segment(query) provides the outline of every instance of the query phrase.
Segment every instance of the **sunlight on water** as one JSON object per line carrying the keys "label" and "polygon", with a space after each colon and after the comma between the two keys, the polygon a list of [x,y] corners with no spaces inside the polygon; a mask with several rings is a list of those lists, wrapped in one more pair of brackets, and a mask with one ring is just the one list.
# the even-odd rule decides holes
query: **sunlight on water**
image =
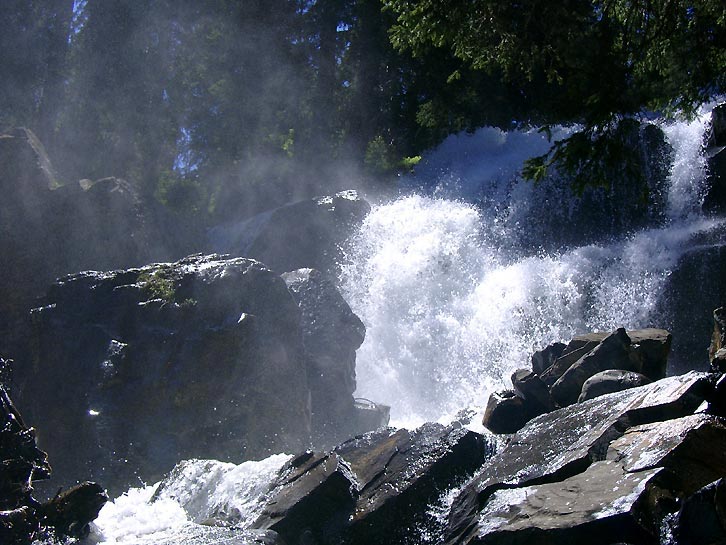
{"label": "sunlight on water", "polygon": [[[552,342],[570,339],[573,335],[593,330],[610,331],[620,326],[631,328],[659,326],[653,314],[660,290],[680,256],[688,249],[691,235],[714,227],[718,222],[685,212],[699,207],[704,176],[700,142],[707,123],[702,118],[691,123],[674,124],[665,128],[676,157],[670,180],[669,208],[671,221],[667,228],[643,231],[618,242],[581,247],[550,255],[542,253],[524,257],[510,247],[497,218],[468,203],[440,198],[435,190],[430,196],[412,195],[375,206],[352,243],[340,280],[345,297],[367,326],[366,340],[357,355],[357,394],[392,406],[391,413],[393,424],[412,427],[426,420],[447,420],[464,406],[482,407],[492,389],[506,387],[513,369],[528,366],[531,353]],[[479,189],[485,176],[511,177],[514,162],[539,151],[542,147],[541,134],[516,134],[516,152],[506,152],[501,169],[491,162],[492,134],[484,134],[487,151],[480,169],[468,150],[464,167],[455,178],[460,187],[469,181]],[[451,165],[450,157],[441,149],[434,153],[443,166]],[[426,165],[427,173],[438,171],[431,159]],[[536,189],[517,193],[536,199]],[[532,138],[531,152],[527,155],[526,140]]]}
{"label": "sunlight on water", "polygon": [[92,534],[87,541],[104,545],[152,545],[181,543],[188,539],[192,543],[224,543],[224,532],[212,530],[199,525],[212,518],[230,521],[243,529],[254,521],[260,512],[265,495],[279,470],[289,459],[289,455],[277,454],[260,461],[245,462],[238,465],[210,460],[189,460],[179,463],[157,493],[158,484],[130,490],[104,506],[95,522]]}

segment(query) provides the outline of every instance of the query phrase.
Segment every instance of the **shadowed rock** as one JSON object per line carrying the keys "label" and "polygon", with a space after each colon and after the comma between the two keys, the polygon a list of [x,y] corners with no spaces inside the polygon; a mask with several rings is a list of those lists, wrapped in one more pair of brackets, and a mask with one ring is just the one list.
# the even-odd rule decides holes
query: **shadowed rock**
{"label": "shadowed rock", "polygon": [[40,425],[39,443],[56,455],[54,464],[59,484],[71,484],[78,475],[102,482],[115,491],[125,490],[137,477],[152,482],[182,459],[198,457],[235,461],[267,456],[274,452],[303,450],[310,442],[309,392],[302,343],[300,312],[282,279],[258,262],[242,258],[228,259],[216,255],[190,257],[178,262],[103,273],[87,272],[63,278],[50,288],[45,305],[33,312],[34,359],[15,368],[24,410]]}
{"label": "shadowed rock", "polygon": [[217,226],[209,231],[209,240],[213,251],[258,259],[277,272],[281,273],[301,268],[313,268],[329,274],[335,271],[341,257],[340,246],[360,223],[370,210],[370,205],[354,191],[344,191],[334,195],[301,201],[283,206],[258,215],[239,223]]}

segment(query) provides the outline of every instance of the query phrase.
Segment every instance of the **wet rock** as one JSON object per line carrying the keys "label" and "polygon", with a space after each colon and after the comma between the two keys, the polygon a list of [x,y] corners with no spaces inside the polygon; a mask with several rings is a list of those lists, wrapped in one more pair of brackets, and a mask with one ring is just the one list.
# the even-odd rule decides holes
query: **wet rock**
{"label": "wet rock", "polygon": [[679,260],[666,280],[655,315],[661,316],[668,329],[678,333],[674,338],[669,363],[668,374],[675,374],[693,370],[705,371],[709,369],[710,358],[708,350],[714,328],[714,319],[712,313],[706,309],[712,309],[726,300],[726,235],[722,226],[717,226],[702,240],[690,240],[686,243],[690,249]]}
{"label": "wet rock", "polygon": [[[351,430],[358,430],[353,394],[356,388],[355,374],[356,351],[363,342],[365,335],[365,327],[359,318],[354,314],[333,283],[316,269],[300,269],[281,275],[301,311],[303,343],[307,362],[306,368],[311,395],[313,442],[318,449],[329,448],[352,436]],[[363,429],[359,432],[370,431],[370,429]]]}
{"label": "wet rock", "polygon": [[586,380],[601,371],[609,369],[633,370],[636,365],[631,355],[630,346],[631,342],[625,330],[621,328],[606,338],[597,346],[570,366],[555,382],[550,389],[552,398],[561,406],[569,405],[577,401]]}
{"label": "wet rock", "polygon": [[636,371],[647,377],[652,381],[659,380],[666,377],[667,365],[672,342],[672,337],[671,333],[663,329],[650,328],[646,329],[634,330],[628,330],[627,334],[631,342],[631,349],[635,356],[636,362]]}
{"label": "wet rock", "polygon": [[644,375],[630,371],[612,370],[607,370],[596,374],[586,380],[583,386],[577,402],[582,402],[602,395],[644,385],[652,382],[649,378]]}
{"label": "wet rock", "polygon": [[99,482],[118,493],[140,478],[151,483],[184,458],[211,458],[237,462],[278,452],[303,450],[310,442],[310,406],[300,324],[300,311],[282,279],[258,262],[242,258],[228,259],[216,255],[190,257],[178,262],[104,273],[86,272],[60,279],[49,291],[45,305],[33,312],[33,359],[15,367],[23,409],[41,426],[39,445],[55,453],[54,467],[58,485],[75,483],[71,480],[82,476]]}
{"label": "wet rock", "polygon": [[103,488],[96,483],[84,482],[60,493],[50,501],[42,505],[39,511],[44,526],[52,527],[60,535],[80,538],[89,535],[89,524],[97,518],[101,509],[109,499]]}
{"label": "wet rock", "polygon": [[514,372],[511,378],[514,389],[525,401],[526,406],[531,418],[540,414],[551,411],[555,408],[550,396],[549,390],[547,386],[535,372],[525,369],[521,369]]}
{"label": "wet rock", "polygon": [[663,489],[670,500],[680,501],[693,494],[700,488],[726,474],[726,423],[722,418],[710,415],[697,414],[680,418],[632,427],[626,431],[624,435],[611,443],[607,452],[607,459],[619,463],[627,472],[637,472],[658,467],[666,469],[659,480],[658,486]]}
{"label": "wet rock", "polygon": [[535,373],[540,374],[551,366],[555,360],[561,356],[567,347],[564,343],[556,342],[533,354],[531,359],[532,369]]}
{"label": "wet rock", "polygon": [[698,491],[686,500],[677,515],[675,532],[678,545],[690,545],[719,544],[726,543],[726,479],[721,478]]}
{"label": "wet rock", "polygon": [[623,430],[631,426],[690,415],[713,390],[707,374],[691,373],[683,376],[669,378],[644,386],[606,395],[542,415],[534,419],[512,437],[511,441],[486,464],[478,474],[462,491],[452,506],[447,543],[468,543],[477,532],[477,512],[485,506],[488,499],[495,491],[504,488],[518,488],[544,482],[556,482],[583,472],[592,462],[604,459],[610,443],[621,435]]}
{"label": "wet rock", "polygon": [[709,356],[712,361],[721,349],[726,348],[726,308],[720,307],[713,311],[713,318],[714,324],[710,347],[709,348]]}
{"label": "wet rock", "polygon": [[353,426],[354,431],[353,435],[356,435],[388,426],[390,421],[390,406],[379,403],[363,398],[355,398],[354,405],[355,416]]}
{"label": "wet rock", "polygon": [[511,389],[492,393],[489,397],[483,418],[482,423],[485,427],[494,433],[503,434],[514,433],[523,427],[532,417],[526,406],[523,398]]}
{"label": "wet rock", "polygon": [[218,226],[209,231],[209,241],[212,249],[217,252],[258,259],[279,273],[290,271],[301,268],[314,268],[328,275],[334,272],[340,260],[340,246],[369,212],[371,206],[354,191],[345,191],[333,195],[296,202],[265,212],[243,222]]}
{"label": "wet rock", "polygon": [[541,545],[558,545],[564,543],[582,543],[608,545],[616,541],[651,542],[654,534],[641,526],[642,515],[640,505],[650,483],[658,475],[659,469],[631,473],[625,472],[620,464],[603,461],[594,463],[582,473],[556,483],[536,485],[495,492],[478,515],[478,535],[467,543],[495,545],[508,545],[534,543]]}
{"label": "wet rock", "polygon": [[726,207],[726,132],[724,128],[726,124],[726,104],[720,104],[713,109],[711,115],[711,125],[707,139],[705,152],[707,160],[707,185],[708,191],[704,197],[703,206],[704,211],[718,213],[723,213]]}
{"label": "wet rock", "polygon": [[603,333],[592,333],[575,337],[569,342],[563,352],[554,361],[548,368],[541,373],[541,378],[548,386],[552,386],[574,363],[597,347],[607,335]]}
{"label": "wet rock", "polygon": [[289,543],[307,542],[325,544],[396,544],[416,539],[416,526],[425,522],[427,507],[450,483],[460,481],[475,471],[491,452],[492,447],[482,436],[460,427],[427,424],[417,430],[383,430],[364,435],[344,443],[326,455],[307,454],[291,462],[288,470],[283,472],[272,492],[268,503],[254,527],[275,530]]}
{"label": "wet rock", "polygon": [[722,373],[726,372],[726,348],[722,348],[714,354],[711,360],[710,367],[711,371],[715,372]]}

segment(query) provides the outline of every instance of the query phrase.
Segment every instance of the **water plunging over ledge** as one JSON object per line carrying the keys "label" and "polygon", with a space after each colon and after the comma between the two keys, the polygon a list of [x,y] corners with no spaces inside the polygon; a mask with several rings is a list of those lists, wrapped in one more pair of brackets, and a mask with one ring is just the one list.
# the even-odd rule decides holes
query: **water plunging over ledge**
{"label": "water plunging over ledge", "polygon": [[[504,387],[514,369],[528,366],[532,352],[546,345],[588,331],[659,326],[659,317],[655,313],[661,288],[694,234],[710,230],[722,222],[700,215],[705,175],[702,145],[708,114],[688,123],[674,123],[662,127],[673,150],[673,165],[667,183],[665,224],[585,246],[548,250],[536,245],[528,248],[519,243],[529,208],[540,198],[542,189],[515,179],[522,160],[543,151],[543,137],[538,133],[506,133],[493,129],[483,129],[473,136],[453,136],[431,154],[421,170],[419,182],[425,189],[375,206],[352,243],[342,275],[342,289],[350,305],[367,326],[366,339],[357,356],[358,394],[391,405],[392,424],[411,427],[428,420],[448,420],[464,406],[482,407],[492,389]],[[476,201],[477,205],[451,197],[457,194]]]}

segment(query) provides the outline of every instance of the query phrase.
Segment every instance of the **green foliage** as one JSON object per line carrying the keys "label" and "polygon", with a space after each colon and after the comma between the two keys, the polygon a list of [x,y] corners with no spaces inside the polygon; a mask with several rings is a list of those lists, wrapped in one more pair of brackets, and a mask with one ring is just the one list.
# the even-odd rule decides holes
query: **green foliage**
{"label": "green foliage", "polygon": [[[628,154],[613,137],[621,119],[637,117],[643,110],[656,110],[672,115],[692,116],[700,105],[726,90],[726,7],[721,0],[651,2],[647,0],[566,0],[554,3],[544,0],[525,2],[500,2],[493,0],[384,0],[385,7],[397,14],[397,22],[391,29],[391,41],[401,50],[407,50],[425,62],[440,51],[448,51],[474,71],[480,71],[511,86],[510,119],[527,126],[562,123],[577,123],[583,126],[582,132],[554,145],[546,156],[530,160],[523,172],[532,179],[542,178],[549,167],[555,164],[580,176],[593,175],[592,183],[601,183],[592,159],[595,149],[609,160],[623,160]],[[445,108],[446,102],[434,101],[420,111],[419,120],[424,126],[442,125],[442,114],[433,107]],[[460,84],[467,75],[455,66],[448,82]],[[466,117],[475,124],[487,115],[474,113]],[[488,96],[480,86],[475,93],[482,98]],[[449,109],[450,115],[462,110],[456,106]]]}
{"label": "green foliage", "polygon": [[176,295],[176,287],[175,282],[165,269],[160,269],[150,273],[141,273],[137,279],[137,282],[141,287],[144,293],[152,299],[159,299],[170,303],[175,301]]}

